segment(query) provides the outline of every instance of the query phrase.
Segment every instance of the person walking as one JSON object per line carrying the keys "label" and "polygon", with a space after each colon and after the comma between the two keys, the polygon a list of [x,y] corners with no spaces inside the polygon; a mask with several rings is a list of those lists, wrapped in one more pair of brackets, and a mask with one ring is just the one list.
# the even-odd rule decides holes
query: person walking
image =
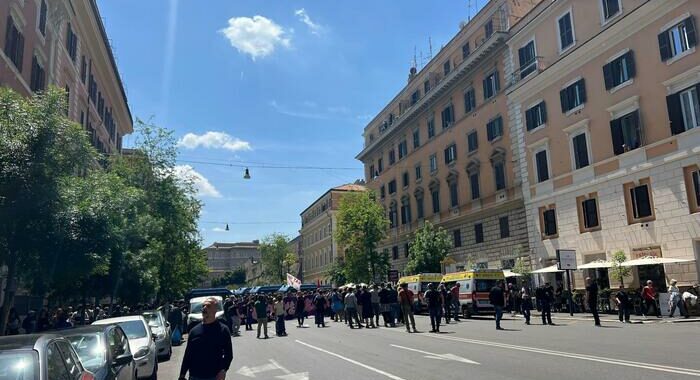
{"label": "person walking", "polygon": [[441,318],[441,309],[443,304],[442,300],[442,296],[439,291],[435,290],[433,283],[428,283],[428,289],[424,295],[424,300],[426,300],[429,312],[431,327],[430,333],[439,333],[440,322]]}
{"label": "person walking", "polygon": [[287,336],[285,324],[285,314],[286,314],[284,306],[284,302],[281,296],[277,298],[277,299],[274,305],[274,314],[276,321],[275,327],[277,336]]}
{"label": "person walking", "polygon": [[392,327],[396,327],[396,323],[400,320],[401,316],[401,309],[398,302],[398,289],[394,289],[391,284],[387,286],[388,293],[388,300],[390,312],[389,314],[390,318],[390,324]]}
{"label": "person walking", "polygon": [[619,321],[623,323],[630,323],[630,303],[629,296],[625,290],[622,284],[619,287],[619,289],[615,295],[615,302],[617,306],[618,310]]}
{"label": "person walking", "polygon": [[355,321],[359,329],[364,327],[359,320],[357,308],[358,304],[357,298],[354,293],[354,289],[350,288],[345,298],[345,317],[351,329],[354,329],[353,321]]}
{"label": "person walking", "polygon": [[362,288],[362,293],[358,300],[361,307],[361,316],[362,320],[366,327],[371,328],[375,328],[373,316],[373,311],[372,306],[371,295],[366,286]]}
{"label": "person walking", "polygon": [[544,287],[542,287],[541,292],[542,297],[540,302],[542,311],[542,325],[554,325],[552,321],[551,314],[551,310],[552,304],[554,297],[553,289],[549,283],[546,283]]}
{"label": "person walking", "polygon": [[334,289],[331,296],[331,308],[334,314],[333,319],[334,322],[342,322],[344,318],[343,317],[343,306],[340,295],[337,289]]}
{"label": "person walking", "polygon": [[417,331],[415,325],[415,319],[413,311],[413,302],[414,296],[413,292],[409,289],[407,283],[402,283],[400,286],[401,288],[398,293],[398,297],[399,303],[403,317],[407,332],[411,333],[411,326],[414,333],[418,332]]}
{"label": "person walking", "polygon": [[391,319],[391,311],[389,297],[389,291],[386,286],[383,285],[381,289],[378,293],[380,301],[380,311],[382,315],[385,328],[391,326],[396,327]]}
{"label": "person walking", "polygon": [[685,303],[681,296],[681,292],[677,286],[677,282],[674,278],[670,281],[670,285],[668,289],[669,297],[669,308],[670,310],[669,317],[673,318],[675,311],[678,306],[679,312],[684,318],[689,318],[688,312],[685,306]]}
{"label": "person walking", "polygon": [[449,321],[451,317],[451,310],[452,306],[451,299],[451,293],[446,288],[444,284],[439,284],[438,290],[441,295],[442,301],[442,308],[441,313],[443,317],[444,315],[445,320],[445,324],[449,324]]}
{"label": "person walking", "polygon": [[600,328],[601,324],[598,312],[598,284],[589,277],[585,278],[586,288],[586,302],[589,309],[593,316],[595,325]]}
{"label": "person walking", "polygon": [[520,296],[521,298],[521,311],[525,319],[525,324],[530,325],[531,310],[532,308],[531,293],[528,285],[524,284],[522,287]]}
{"label": "person walking", "polygon": [[656,303],[656,298],[657,294],[652,281],[648,280],[645,287],[642,290],[642,299],[644,303],[643,311],[642,315],[646,318],[650,308],[653,308],[657,318],[661,318],[661,312],[659,308]]}
{"label": "person walking", "polygon": [[216,319],[218,299],[211,297],[204,301],[202,308],[202,322],[198,324],[190,331],[187,344],[180,369],[179,380],[185,380],[189,371],[189,380],[224,380],[233,358],[230,332],[227,327]]}
{"label": "person walking", "polygon": [[298,292],[297,295],[296,300],[295,315],[297,319],[298,326],[296,327],[303,327],[305,316],[305,299],[304,293]]}
{"label": "person walking", "polygon": [[450,298],[451,300],[452,313],[454,321],[460,321],[461,306],[459,301],[460,289],[460,283],[456,282],[450,290],[451,296]]}
{"label": "person walking", "polygon": [[314,305],[315,309],[315,323],[317,327],[326,327],[324,319],[325,312],[326,300],[324,296],[318,291],[317,291],[313,300]]}
{"label": "person walking", "polygon": [[493,306],[495,310],[495,314],[496,330],[503,330],[500,324],[502,318],[503,312],[503,308],[505,304],[505,294],[503,281],[499,281],[494,287],[492,287],[489,293],[489,301]]}
{"label": "person walking", "polygon": [[268,308],[268,303],[266,297],[260,294],[254,304],[256,314],[257,326],[257,338],[259,339],[261,336],[261,328],[264,332],[264,339],[268,339],[268,333],[267,326],[268,318],[267,314]]}
{"label": "person walking", "polygon": [[380,324],[379,325],[380,310],[381,310],[380,306],[379,287],[375,283],[370,291],[370,297],[372,313],[372,316],[374,319],[373,325],[378,328]]}

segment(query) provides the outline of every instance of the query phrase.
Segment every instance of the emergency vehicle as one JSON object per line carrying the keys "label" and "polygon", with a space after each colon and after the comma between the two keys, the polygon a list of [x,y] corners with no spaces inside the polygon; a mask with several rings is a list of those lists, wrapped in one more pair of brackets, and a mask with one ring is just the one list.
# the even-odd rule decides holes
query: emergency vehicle
{"label": "emergency vehicle", "polygon": [[489,295],[491,288],[495,286],[500,280],[504,280],[505,278],[502,270],[479,269],[445,274],[442,278],[442,281],[450,290],[456,282],[460,284],[459,293],[459,299],[461,306],[461,313],[464,318],[469,318],[473,315],[494,314],[494,309],[489,300]]}
{"label": "emergency vehicle", "polygon": [[423,297],[424,292],[428,289],[428,284],[433,283],[436,289],[439,284],[442,280],[443,276],[441,273],[421,273],[415,275],[400,277],[398,284],[406,283],[414,295],[414,312],[421,312],[427,310],[427,304],[424,302]]}

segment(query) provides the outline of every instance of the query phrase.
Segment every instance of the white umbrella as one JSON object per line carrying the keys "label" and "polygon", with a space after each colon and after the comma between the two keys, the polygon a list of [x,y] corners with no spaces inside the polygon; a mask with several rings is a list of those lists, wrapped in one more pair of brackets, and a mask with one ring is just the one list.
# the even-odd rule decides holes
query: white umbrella
{"label": "white umbrella", "polygon": [[632,260],[624,262],[620,265],[625,266],[630,266],[653,265],[665,264],[680,263],[695,261],[691,259],[667,258],[663,257],[658,257],[648,256],[641,258]]}
{"label": "white umbrella", "polygon": [[576,269],[591,269],[604,268],[608,268],[612,267],[612,263],[608,261],[602,260],[598,260],[585,264],[581,265]]}
{"label": "white umbrella", "polygon": [[531,273],[539,274],[540,273],[553,273],[566,272],[563,270],[559,270],[557,264],[554,265],[536,270],[532,271]]}
{"label": "white umbrella", "polygon": [[504,269],[503,271],[504,277],[508,278],[511,277],[518,277],[523,276],[522,274],[514,272],[508,269]]}

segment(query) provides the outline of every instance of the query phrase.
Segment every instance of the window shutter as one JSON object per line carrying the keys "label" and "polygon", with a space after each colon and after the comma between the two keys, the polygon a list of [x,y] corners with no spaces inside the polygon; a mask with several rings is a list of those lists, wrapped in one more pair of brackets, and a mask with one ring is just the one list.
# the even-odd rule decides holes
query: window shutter
{"label": "window shutter", "polygon": [[676,93],[666,97],[667,107],[670,122],[670,126],[672,135],[676,135],[681,133],[685,131],[685,127],[684,122],[680,100],[680,94]]}
{"label": "window shutter", "polygon": [[576,85],[579,90],[580,88],[580,97],[582,104],[587,102],[587,98],[585,84],[585,79],[582,79],[578,81]]}
{"label": "window shutter", "polygon": [[624,141],[621,119],[615,119],[610,121],[611,128],[611,132],[614,155],[618,155],[624,153],[624,147],[623,149]]}
{"label": "window shutter", "polygon": [[496,92],[500,91],[500,86],[499,73],[497,70],[494,74],[494,80],[495,86],[494,84],[495,89],[495,93]]}
{"label": "window shutter", "polygon": [[649,186],[643,186],[639,186],[634,189],[636,201],[636,208],[638,212],[637,217],[644,217],[652,215],[651,208],[649,196]]}
{"label": "window shutter", "polygon": [[11,43],[11,37],[13,25],[13,21],[12,17],[8,14],[6,25],[5,41],[4,50],[7,54],[9,52],[9,48]]}
{"label": "window shutter", "polygon": [[605,87],[606,90],[609,90],[614,87],[613,82],[613,78],[612,67],[613,63],[612,62],[603,66],[603,70]]}
{"label": "window shutter", "polygon": [[526,47],[521,47],[523,48],[518,49],[518,53],[520,69],[522,70],[522,69],[526,62],[525,61],[525,51]]}
{"label": "window shutter", "polygon": [[485,78],[483,81],[483,93],[484,99],[486,99],[490,97],[489,93],[488,84],[488,78]]}
{"label": "window shutter", "polygon": [[525,114],[526,124],[526,128],[528,131],[534,128],[533,113],[534,108],[532,109],[530,109],[526,110]]}
{"label": "window shutter", "polygon": [[544,101],[539,104],[539,105],[541,112],[543,124],[547,122],[547,117],[546,104]]}
{"label": "window shutter", "polygon": [[23,63],[24,43],[24,36],[19,32],[18,31],[17,52],[17,68],[19,72],[22,72]]}
{"label": "window shutter", "polygon": [[686,29],[687,36],[689,48],[696,46],[697,41],[695,24],[694,23],[694,18],[691,16],[684,21]]}
{"label": "window shutter", "polygon": [[562,113],[566,113],[569,109],[568,94],[568,88],[567,88],[560,90],[560,96]]}
{"label": "window shutter", "polygon": [[629,77],[630,78],[634,78],[636,75],[636,65],[635,63],[633,51],[629,51],[625,56],[625,61],[627,65],[627,69]]}
{"label": "window shutter", "polygon": [[667,30],[658,35],[658,39],[661,59],[664,62],[668,60],[672,55],[669,36]]}
{"label": "window shutter", "polygon": [[546,151],[541,151],[536,154],[537,168],[538,182],[542,182],[549,179],[548,167],[547,162],[547,155]]}
{"label": "window shutter", "polygon": [[445,162],[447,165],[450,161],[449,160],[449,148],[448,148],[444,150],[444,156]]}

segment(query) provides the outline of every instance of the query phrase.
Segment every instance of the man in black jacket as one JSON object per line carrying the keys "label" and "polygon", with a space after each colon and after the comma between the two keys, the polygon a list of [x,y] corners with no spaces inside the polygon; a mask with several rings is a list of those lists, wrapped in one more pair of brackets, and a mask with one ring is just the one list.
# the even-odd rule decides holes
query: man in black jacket
{"label": "man in black jacket", "polygon": [[500,324],[503,312],[503,308],[505,304],[505,299],[503,285],[504,287],[503,281],[499,281],[490,291],[489,295],[489,299],[490,303],[494,306],[495,312],[496,330],[503,330]]}
{"label": "man in black jacket", "polygon": [[179,380],[185,380],[188,372],[191,380],[224,380],[232,360],[232,348],[230,330],[216,319],[216,315],[218,300],[212,297],[204,301],[202,308],[202,322],[194,327],[189,333],[188,342],[181,366]]}

